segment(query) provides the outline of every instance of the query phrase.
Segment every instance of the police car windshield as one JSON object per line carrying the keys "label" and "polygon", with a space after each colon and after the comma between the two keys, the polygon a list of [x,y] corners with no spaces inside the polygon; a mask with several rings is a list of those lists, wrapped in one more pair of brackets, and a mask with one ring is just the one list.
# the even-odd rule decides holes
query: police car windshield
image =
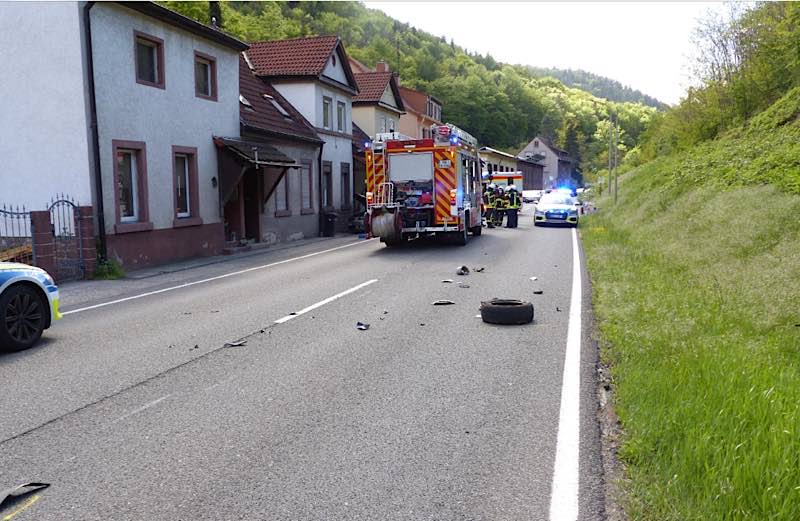
{"label": "police car windshield", "polygon": [[570,205],[574,204],[574,198],[567,194],[554,192],[544,195],[540,200],[540,204],[553,204]]}

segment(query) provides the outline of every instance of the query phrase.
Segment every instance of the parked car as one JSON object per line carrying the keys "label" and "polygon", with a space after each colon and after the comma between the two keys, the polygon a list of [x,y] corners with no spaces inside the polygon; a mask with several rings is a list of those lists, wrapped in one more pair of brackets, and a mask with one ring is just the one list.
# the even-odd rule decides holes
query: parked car
{"label": "parked car", "polygon": [[522,197],[523,203],[534,203],[538,202],[544,192],[541,190],[522,190]]}
{"label": "parked car", "polygon": [[558,191],[553,191],[542,196],[535,208],[534,217],[534,226],[545,224],[566,224],[576,227],[578,224],[578,215],[581,204],[573,196],[566,192]]}
{"label": "parked car", "polygon": [[25,264],[5,262],[0,262],[0,351],[12,352],[30,348],[38,342],[44,330],[49,328],[53,322],[61,318],[59,311],[59,296],[58,289],[52,277],[43,269]]}

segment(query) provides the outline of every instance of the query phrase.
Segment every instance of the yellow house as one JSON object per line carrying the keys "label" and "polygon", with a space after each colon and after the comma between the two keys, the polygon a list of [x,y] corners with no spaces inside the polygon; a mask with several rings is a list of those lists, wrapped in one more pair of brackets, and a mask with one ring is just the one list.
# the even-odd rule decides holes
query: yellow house
{"label": "yellow house", "polygon": [[376,71],[358,72],[354,74],[360,92],[352,100],[352,114],[353,122],[365,132],[373,140],[378,133],[399,131],[400,116],[405,112],[396,77],[387,69],[385,62],[378,62]]}

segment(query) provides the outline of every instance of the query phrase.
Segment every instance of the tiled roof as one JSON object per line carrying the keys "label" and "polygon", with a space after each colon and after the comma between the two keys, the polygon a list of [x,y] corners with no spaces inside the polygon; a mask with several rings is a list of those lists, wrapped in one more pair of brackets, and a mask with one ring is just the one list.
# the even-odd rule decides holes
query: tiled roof
{"label": "tiled roof", "polygon": [[381,98],[392,77],[392,72],[368,72],[364,73],[358,73],[354,75],[357,82],[359,90],[358,95],[353,98],[353,102],[378,102]]}
{"label": "tiled roof", "polygon": [[319,76],[323,71],[328,59],[334,51],[339,41],[338,36],[321,36],[282,40],[252,42],[248,51],[248,56],[254,66],[256,74],[260,76]]}
{"label": "tiled roof", "polygon": [[[255,76],[251,71],[244,58],[240,56],[239,70],[240,76],[240,94],[250,103],[252,110],[240,102],[240,119],[245,126],[250,128],[284,135],[290,137],[297,137],[312,141],[321,142],[312,125],[271,85],[266,81]],[[283,115],[273,102],[287,112],[288,116]]]}

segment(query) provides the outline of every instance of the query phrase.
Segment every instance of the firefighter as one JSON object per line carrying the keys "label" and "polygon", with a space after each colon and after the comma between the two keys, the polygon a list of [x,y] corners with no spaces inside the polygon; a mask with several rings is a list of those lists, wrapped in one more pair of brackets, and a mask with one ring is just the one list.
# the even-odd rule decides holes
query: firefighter
{"label": "firefighter", "polygon": [[507,200],[506,196],[502,187],[497,187],[495,194],[494,225],[497,227],[502,227],[503,222],[503,218],[506,210],[507,204]]}
{"label": "firefighter", "polygon": [[506,212],[507,220],[507,228],[516,228],[518,223],[518,211],[519,213],[521,199],[514,184],[507,187],[507,193],[508,203]]}
{"label": "firefighter", "polygon": [[488,228],[494,228],[494,218],[496,198],[495,190],[496,186],[492,183],[486,187],[484,194],[484,198],[485,216]]}

